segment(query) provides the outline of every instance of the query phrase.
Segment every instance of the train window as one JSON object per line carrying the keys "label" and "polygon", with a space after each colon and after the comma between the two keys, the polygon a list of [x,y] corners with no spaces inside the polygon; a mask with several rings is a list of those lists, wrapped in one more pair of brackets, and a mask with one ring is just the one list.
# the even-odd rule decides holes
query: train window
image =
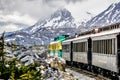
{"label": "train window", "polygon": [[95,51],[96,53],[98,48],[97,47],[97,41],[95,41]]}
{"label": "train window", "polygon": [[103,49],[103,41],[101,39],[101,49],[100,53],[102,53]]}
{"label": "train window", "polygon": [[115,29],[115,25],[113,25],[113,29]]}
{"label": "train window", "polygon": [[112,54],[112,39],[109,39],[109,46],[108,44],[109,50],[109,54]]}
{"label": "train window", "polygon": [[77,53],[77,43],[75,43],[75,50]]}
{"label": "train window", "polygon": [[92,50],[94,53],[94,45],[92,43]]}
{"label": "train window", "polygon": [[109,40],[106,40],[106,54],[109,54],[109,48],[108,50],[109,46],[108,48],[109,42]]}
{"label": "train window", "polygon": [[117,24],[117,28],[119,28],[119,24]]}
{"label": "train window", "polygon": [[97,48],[96,41],[93,41],[93,52],[96,53],[97,49],[96,51]]}
{"label": "train window", "polygon": [[101,40],[99,40],[99,53],[101,53],[102,48],[101,44]]}
{"label": "train window", "polygon": [[74,43],[73,46],[73,51],[76,52],[77,52],[78,48],[78,44],[76,43]]}
{"label": "train window", "polygon": [[112,39],[108,39],[110,40],[104,40],[104,44],[103,42],[104,45],[103,48],[104,46],[103,50],[105,54],[112,54]]}
{"label": "train window", "polygon": [[106,40],[104,40],[104,45],[105,47],[104,54],[106,54]]}
{"label": "train window", "polygon": [[64,45],[62,46],[63,48],[62,47],[63,50],[61,51],[65,52],[69,52],[69,45]]}
{"label": "train window", "polygon": [[112,54],[112,38],[110,41],[110,54]]}
{"label": "train window", "polygon": [[112,52],[114,55],[114,50],[115,48],[114,43],[115,45],[114,40],[113,38],[112,41]]}
{"label": "train window", "polygon": [[93,41],[93,52],[95,52],[95,41]]}
{"label": "train window", "polygon": [[113,39],[113,47],[114,51],[113,49],[114,52],[113,52],[115,55],[115,39]]}
{"label": "train window", "polygon": [[104,54],[106,54],[106,40],[104,40]]}
{"label": "train window", "polygon": [[98,53],[100,53],[100,40],[98,41],[99,47],[98,45],[99,48]]}
{"label": "train window", "polygon": [[96,54],[98,51],[99,46],[97,45],[99,45],[97,41],[96,42]]}
{"label": "train window", "polygon": [[116,25],[114,25],[115,30],[116,29]]}
{"label": "train window", "polygon": [[104,41],[102,39],[102,53],[104,53]]}
{"label": "train window", "polygon": [[73,50],[75,52],[86,52],[86,42],[82,42],[80,43],[76,43],[72,44],[74,45]]}
{"label": "train window", "polygon": [[112,41],[108,40],[108,54],[111,54],[111,42]]}
{"label": "train window", "polygon": [[75,44],[73,44],[73,51],[75,51]]}
{"label": "train window", "polygon": [[97,41],[97,45],[98,47],[96,52],[98,53],[99,51],[99,41]]}
{"label": "train window", "polygon": [[105,48],[104,43],[105,45],[105,40],[101,40],[103,41],[103,46],[102,44],[103,48],[102,54],[103,52],[104,54]]}
{"label": "train window", "polygon": [[112,39],[108,39],[110,40],[101,40],[93,41],[93,49],[92,49],[94,53],[101,53],[108,54],[112,54]]}
{"label": "train window", "polygon": [[115,26],[112,26],[112,30],[114,27]]}
{"label": "train window", "polygon": [[98,50],[98,53],[100,53],[100,39],[98,42],[98,48],[99,46]]}
{"label": "train window", "polygon": [[106,40],[106,54],[109,54],[109,40]]}

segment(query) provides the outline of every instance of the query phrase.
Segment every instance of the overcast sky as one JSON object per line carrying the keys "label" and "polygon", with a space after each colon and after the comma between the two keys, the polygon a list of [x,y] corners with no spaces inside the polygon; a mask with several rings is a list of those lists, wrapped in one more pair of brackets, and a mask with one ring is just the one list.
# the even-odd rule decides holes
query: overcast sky
{"label": "overcast sky", "polygon": [[49,16],[55,11],[60,8],[65,8],[69,10],[72,14],[74,18],[78,21],[81,21],[85,19],[89,19],[88,15],[85,12],[90,13],[94,16],[106,9],[110,4],[119,2],[119,0],[0,0],[0,33],[2,33],[4,31],[13,31],[17,30],[30,26],[34,24],[39,20],[43,19]]}

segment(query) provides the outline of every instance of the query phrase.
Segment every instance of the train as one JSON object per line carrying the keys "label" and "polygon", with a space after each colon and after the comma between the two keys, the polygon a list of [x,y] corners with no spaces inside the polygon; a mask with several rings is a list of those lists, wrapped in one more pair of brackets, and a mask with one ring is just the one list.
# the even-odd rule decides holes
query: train
{"label": "train", "polygon": [[84,32],[79,34],[78,37],[70,39],[66,39],[66,40],[62,42],[62,57],[66,60],[66,64],[70,66],[75,67],[82,69],[84,69],[88,71],[93,72],[93,73],[102,75],[109,78],[113,80],[119,80],[120,72],[120,23],[115,23],[117,24],[113,24],[98,28],[90,30],[91,31]]}
{"label": "train", "polygon": [[53,42],[50,42],[49,47],[49,56],[53,56],[62,58],[62,41],[63,41],[68,37],[70,36],[68,35],[63,35],[55,37]]}

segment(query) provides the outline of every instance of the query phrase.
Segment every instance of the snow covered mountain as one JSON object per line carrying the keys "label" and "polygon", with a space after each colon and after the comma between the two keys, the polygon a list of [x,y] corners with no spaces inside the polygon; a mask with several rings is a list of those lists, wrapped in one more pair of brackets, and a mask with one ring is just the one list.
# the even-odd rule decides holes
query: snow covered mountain
{"label": "snow covered mountain", "polygon": [[120,22],[120,2],[118,3],[114,3],[112,4],[105,10],[104,11],[93,18],[91,20],[87,21],[85,26],[92,26],[90,27],[94,26],[98,26],[98,27],[111,24],[114,23]]}
{"label": "snow covered mountain", "polygon": [[75,28],[76,26],[74,22],[74,19],[71,14],[67,9],[60,9],[58,10],[54,13],[48,18],[41,21],[42,20],[39,21],[34,25],[27,29],[26,29],[22,31],[28,32],[32,34],[42,28],[49,28],[50,30],[50,28],[54,29],[59,28]]}
{"label": "snow covered mountain", "polygon": [[100,27],[106,25],[108,25],[114,23],[120,22],[120,2],[118,3],[111,4],[106,10],[105,10],[101,13],[89,20],[89,21],[77,24],[71,14],[67,9],[60,9],[55,12],[49,17],[43,20],[38,21],[37,23],[32,26],[28,28],[13,32],[10,32],[5,34],[5,38],[7,42],[12,42],[16,41],[18,44],[31,45],[35,44],[39,45],[43,44],[41,45],[47,44],[54,39],[54,37],[61,35],[69,35],[73,36],[76,32],[77,33],[83,32],[87,30],[96,27],[94,26]]}
{"label": "snow covered mountain", "polygon": [[35,44],[39,45],[44,44],[48,44],[52,39],[53,41],[53,38],[60,35],[64,35],[68,34],[69,35],[73,35],[78,32],[80,32],[80,30],[78,30],[76,25],[74,21],[74,19],[71,14],[67,9],[60,9],[56,11],[56,12],[46,19],[38,21],[36,24],[28,28],[13,32],[7,33],[6,34],[6,38],[5,38],[7,42],[12,42],[16,41],[19,45],[20,44],[30,45]]}

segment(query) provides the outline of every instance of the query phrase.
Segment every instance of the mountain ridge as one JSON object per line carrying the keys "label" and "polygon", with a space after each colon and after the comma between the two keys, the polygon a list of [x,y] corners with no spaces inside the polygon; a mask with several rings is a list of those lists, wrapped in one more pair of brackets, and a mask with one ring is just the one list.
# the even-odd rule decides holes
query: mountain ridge
{"label": "mountain ridge", "polygon": [[6,35],[6,40],[7,42],[11,41],[15,41],[19,44],[29,44],[27,45],[31,44],[33,45],[34,44],[42,45],[47,44],[49,44],[50,41],[54,39],[54,37],[62,35],[73,35],[78,32],[79,32],[81,31],[77,30],[76,25],[74,22],[74,19],[71,14],[67,9],[60,9],[55,12],[49,17],[43,20],[37,22],[37,23],[32,26],[28,28],[13,32],[11,32],[9,36],[9,34]]}
{"label": "mountain ridge", "polygon": [[105,10],[96,16],[86,22],[80,23],[81,24],[76,24],[74,17],[72,16],[71,12],[70,12],[66,9],[60,9],[55,12],[49,17],[43,20],[38,21],[37,23],[32,26],[28,28],[13,32],[7,33],[6,34],[6,41],[8,42],[12,42],[16,41],[18,44],[31,45],[37,44],[38,45],[45,45],[50,43],[54,38],[55,37],[61,35],[67,35],[74,36],[75,33],[79,33],[84,32],[91,29],[98,27],[101,27],[107,25],[113,24],[119,22],[120,22],[120,2],[118,3],[111,4],[106,10]]}
{"label": "mountain ridge", "polygon": [[90,26],[88,27],[96,26],[101,27],[102,26],[109,25],[115,23],[120,22],[120,14],[119,16],[120,12],[120,2],[116,3],[114,3],[110,5],[107,9],[102,12],[88,21],[86,22],[85,26]]}

